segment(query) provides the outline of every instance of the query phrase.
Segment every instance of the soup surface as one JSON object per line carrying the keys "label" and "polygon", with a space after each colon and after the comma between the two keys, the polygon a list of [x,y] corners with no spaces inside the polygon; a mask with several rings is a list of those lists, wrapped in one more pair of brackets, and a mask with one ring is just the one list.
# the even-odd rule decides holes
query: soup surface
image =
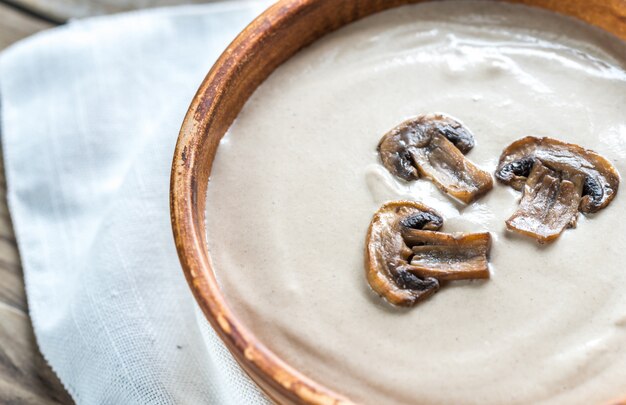
{"label": "soup surface", "polygon": [[[467,158],[492,174],[502,150],[514,140],[528,135],[552,137],[597,151],[612,161],[621,173],[626,175],[626,45],[615,38],[571,19],[528,7],[485,2],[449,1],[400,7],[361,20],[321,39],[282,65],[258,88],[220,144],[210,180],[207,202],[208,244],[218,279],[234,312],[261,341],[299,371],[363,404],[598,404],[626,395],[626,193],[623,189],[609,207],[596,214],[580,217],[577,228],[568,230],[548,247],[506,231],[504,221],[516,210],[521,193],[497,183],[491,192],[468,207],[450,200],[428,181],[403,182],[391,176],[380,164],[375,148],[382,135],[403,120],[422,113],[443,112],[460,120],[474,133],[477,143]],[[410,309],[393,308],[369,289],[364,272],[364,242],[370,219],[384,201],[400,199],[423,201],[445,215],[444,231],[492,232],[491,280],[452,282],[434,296]]]}

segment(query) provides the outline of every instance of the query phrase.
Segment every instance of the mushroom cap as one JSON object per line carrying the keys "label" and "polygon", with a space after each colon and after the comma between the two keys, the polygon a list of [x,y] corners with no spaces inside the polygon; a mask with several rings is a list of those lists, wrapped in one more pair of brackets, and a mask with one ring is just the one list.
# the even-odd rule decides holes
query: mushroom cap
{"label": "mushroom cap", "polygon": [[[404,243],[401,232],[403,227],[402,222],[419,222],[420,229],[438,230],[443,223],[442,216],[431,208],[417,202],[407,201],[396,201],[386,203],[375,213],[368,230],[366,244],[366,268],[367,280],[374,291],[385,298],[393,305],[410,306],[434,294],[439,288],[439,283],[435,278],[420,279],[404,269],[413,251]],[[418,220],[413,220],[409,218],[423,218]]]}
{"label": "mushroom cap", "polygon": [[419,179],[419,173],[413,162],[409,152],[409,148],[421,148],[427,146],[434,135],[439,134],[445,137],[460,151],[465,154],[471,150],[475,144],[474,135],[461,123],[453,118],[443,114],[432,113],[420,115],[404,121],[385,134],[379,143],[378,150],[384,166],[394,175],[408,181]]}
{"label": "mushroom cap", "polygon": [[498,180],[518,190],[522,190],[535,163],[538,159],[545,167],[555,172],[564,179],[569,180],[581,175],[585,177],[579,210],[584,213],[596,212],[605,207],[612,201],[617,192],[620,180],[620,176],[613,164],[601,155],[577,145],[546,137],[536,137],[528,136],[514,142],[503,151],[498,164],[495,175]]}
{"label": "mushroom cap", "polygon": [[378,145],[378,151],[383,165],[394,175],[407,181],[415,180],[421,177],[429,178],[443,192],[465,203],[470,203],[493,188],[493,181],[490,174],[478,168],[464,156],[475,144],[474,137],[470,131],[458,121],[442,114],[424,114],[403,122],[384,135]]}

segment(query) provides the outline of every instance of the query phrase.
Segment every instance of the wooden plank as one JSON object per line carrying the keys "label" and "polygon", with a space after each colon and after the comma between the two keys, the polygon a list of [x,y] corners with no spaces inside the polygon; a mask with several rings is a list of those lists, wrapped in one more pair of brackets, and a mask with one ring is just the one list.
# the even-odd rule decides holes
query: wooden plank
{"label": "wooden plank", "polygon": [[79,18],[98,15],[110,14],[142,8],[168,6],[187,4],[200,4],[217,0],[153,0],[149,1],[143,0],[93,0],[89,1],[83,0],[4,0],[5,2],[17,5],[32,12],[53,20],[60,21],[65,21],[71,18]]}
{"label": "wooden plank", "polygon": [[71,399],[38,351],[28,317],[25,313],[7,306],[0,304],[0,403],[7,404],[72,404]]}
{"label": "wooden plank", "polygon": [[[72,404],[73,402],[38,350],[28,314],[21,265],[11,221],[9,215],[0,215],[0,376],[0,404]],[[0,154],[0,212],[8,213],[3,161]]]}
{"label": "wooden plank", "polygon": [[37,32],[53,26],[52,24],[21,12],[0,2],[0,51],[18,40]]}
{"label": "wooden plank", "polygon": [[[6,199],[6,186],[3,162],[0,154],[0,404],[72,404],[73,402],[41,355],[36,344],[28,314],[21,265]],[[0,50],[25,37],[55,25],[37,18],[0,2]]]}
{"label": "wooden plank", "polygon": [[[0,215],[0,285],[0,404],[72,404],[73,402],[38,350],[28,314],[21,266],[10,217],[6,215]],[[0,212],[8,212],[4,180],[0,182]],[[0,172],[4,178],[3,160],[0,156]]]}

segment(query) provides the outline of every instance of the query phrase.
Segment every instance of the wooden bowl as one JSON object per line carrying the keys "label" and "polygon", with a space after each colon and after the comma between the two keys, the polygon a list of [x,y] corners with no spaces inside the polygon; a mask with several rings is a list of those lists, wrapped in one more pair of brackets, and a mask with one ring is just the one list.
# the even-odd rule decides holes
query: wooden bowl
{"label": "wooden bowl", "polygon": [[[335,404],[352,403],[348,399],[301,374],[283,361],[258,341],[232,313],[219,288],[209,258],[205,225],[205,209],[207,185],[218,143],[253,91],[278,66],[299,50],[322,36],[351,22],[380,11],[421,0],[283,0],[276,3],[257,18],[229,45],[205,78],[193,100],[181,128],[172,165],[170,198],[172,223],[176,246],[185,276],[201,309],[217,333],[245,371],[272,399],[281,404]],[[508,0],[548,9],[575,17],[604,29],[626,40],[626,0]]]}

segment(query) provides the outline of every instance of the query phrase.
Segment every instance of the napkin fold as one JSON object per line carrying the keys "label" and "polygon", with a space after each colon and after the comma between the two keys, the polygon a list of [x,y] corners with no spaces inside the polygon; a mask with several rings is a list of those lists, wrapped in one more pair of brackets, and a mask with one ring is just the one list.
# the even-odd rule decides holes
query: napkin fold
{"label": "napkin fold", "polygon": [[21,255],[31,318],[40,349],[77,404],[265,404],[270,403],[240,369],[197,309],[180,269],[170,228],[168,195],[170,167],[178,131],[190,101],[212,63],[235,35],[268,5],[269,1],[233,2],[145,11],[74,21],[65,26],[30,37],[0,55],[0,119],[9,204]]}

